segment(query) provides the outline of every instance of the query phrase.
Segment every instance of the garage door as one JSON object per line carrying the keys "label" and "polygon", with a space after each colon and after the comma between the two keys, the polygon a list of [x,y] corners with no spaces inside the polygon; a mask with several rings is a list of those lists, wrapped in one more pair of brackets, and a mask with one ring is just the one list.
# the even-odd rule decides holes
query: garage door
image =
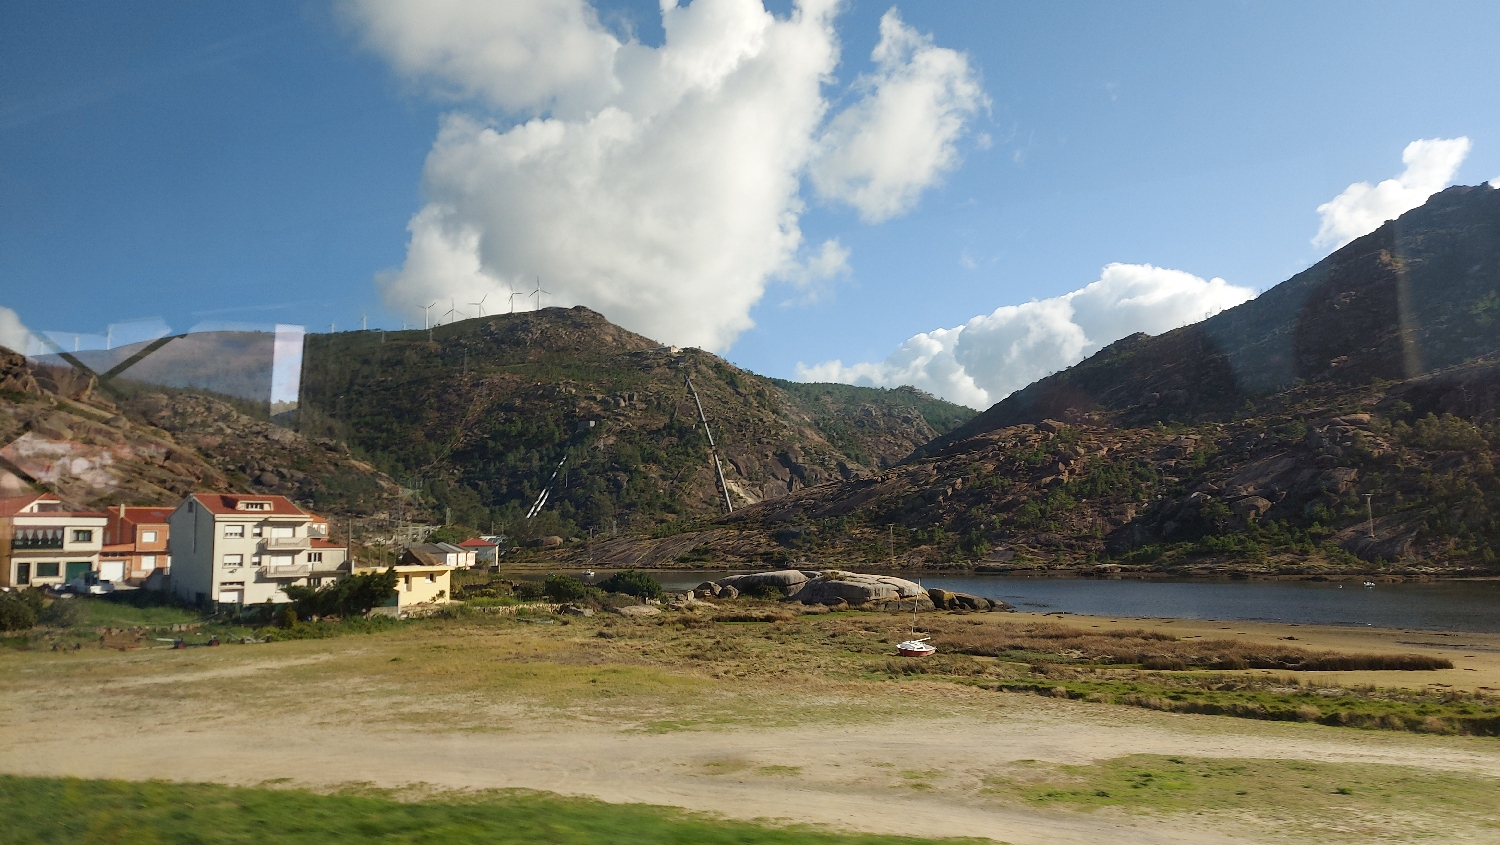
{"label": "garage door", "polygon": [[125,561],[112,561],[101,561],[100,565],[99,576],[101,580],[113,582],[119,582],[124,580],[125,566]]}
{"label": "garage door", "polygon": [[235,590],[231,591],[230,590],[220,591],[218,602],[229,604],[227,603],[240,604],[242,597],[242,592]]}
{"label": "garage door", "polygon": [[91,564],[87,561],[79,562],[67,562],[65,565],[65,580],[69,581],[82,576],[91,570]]}

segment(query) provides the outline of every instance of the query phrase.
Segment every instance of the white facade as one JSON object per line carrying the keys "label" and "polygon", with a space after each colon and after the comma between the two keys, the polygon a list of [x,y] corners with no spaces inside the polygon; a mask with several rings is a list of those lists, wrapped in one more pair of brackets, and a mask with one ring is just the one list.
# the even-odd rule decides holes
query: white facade
{"label": "white facade", "polygon": [[247,604],[289,601],[283,589],[289,585],[320,586],[346,575],[347,549],[328,541],[327,523],[293,505],[283,497],[228,494],[192,494],[172,514],[170,520],[171,578],[173,591],[184,600],[196,603]]}
{"label": "white facade", "polygon": [[54,495],[42,494],[0,500],[0,562],[0,586],[23,588],[38,586],[60,587],[68,581],[89,572],[98,572],[107,516],[103,513],[71,511]]}

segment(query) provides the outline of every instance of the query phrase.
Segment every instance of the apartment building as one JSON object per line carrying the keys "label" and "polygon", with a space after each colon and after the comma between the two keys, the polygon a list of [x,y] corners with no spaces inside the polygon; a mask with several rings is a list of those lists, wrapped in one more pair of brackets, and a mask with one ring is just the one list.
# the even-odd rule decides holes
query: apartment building
{"label": "apartment building", "polygon": [[283,589],[291,585],[318,587],[348,575],[347,548],[330,540],[328,521],[301,509],[284,497],[271,495],[194,493],[173,511],[169,519],[169,546],[172,562],[172,590],[182,598],[193,603],[248,604],[289,601]]}
{"label": "apartment building", "polygon": [[157,570],[169,570],[171,558],[168,553],[169,521],[173,509],[157,507],[128,507],[122,504],[108,511],[99,568],[100,579],[118,582],[140,583]]}
{"label": "apartment building", "polygon": [[18,588],[61,585],[88,572],[98,572],[107,514],[72,509],[53,494],[34,494],[25,496],[0,498],[0,586]]}

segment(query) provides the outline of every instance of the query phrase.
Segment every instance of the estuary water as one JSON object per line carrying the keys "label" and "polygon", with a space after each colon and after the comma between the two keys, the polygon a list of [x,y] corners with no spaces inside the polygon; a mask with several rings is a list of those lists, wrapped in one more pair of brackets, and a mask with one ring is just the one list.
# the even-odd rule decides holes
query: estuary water
{"label": "estuary water", "polygon": [[[1500,581],[1457,581],[1387,584],[1366,588],[1358,582],[1250,581],[1223,579],[1163,580],[1105,579],[891,573],[935,587],[1002,600],[1023,611],[1097,615],[1115,618],[1178,618],[1369,626],[1387,628],[1500,633]],[[700,583],[733,573],[700,571],[659,571],[651,573],[669,590],[688,590]]]}

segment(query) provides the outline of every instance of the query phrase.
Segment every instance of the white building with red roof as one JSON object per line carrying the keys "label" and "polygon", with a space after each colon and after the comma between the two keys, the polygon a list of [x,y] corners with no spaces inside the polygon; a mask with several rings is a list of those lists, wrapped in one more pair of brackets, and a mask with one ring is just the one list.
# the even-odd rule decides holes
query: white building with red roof
{"label": "white building with red roof", "polygon": [[73,509],[53,494],[32,494],[24,496],[0,498],[0,587],[23,588],[38,586],[59,586],[88,572],[98,572],[107,514]]}
{"label": "white building with red roof", "polygon": [[318,587],[348,575],[348,548],[330,540],[328,521],[298,507],[281,495],[194,493],[173,511],[169,520],[172,590],[182,598],[193,603],[252,604],[289,601],[283,589],[291,585]]}

